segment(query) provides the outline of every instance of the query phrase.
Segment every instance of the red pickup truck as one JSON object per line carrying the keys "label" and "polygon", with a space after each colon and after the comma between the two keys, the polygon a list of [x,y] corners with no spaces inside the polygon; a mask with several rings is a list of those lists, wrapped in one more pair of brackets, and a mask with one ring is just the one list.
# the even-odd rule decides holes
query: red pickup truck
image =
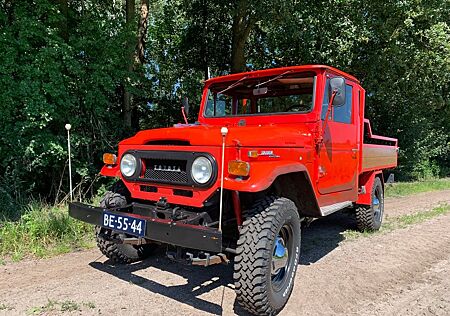
{"label": "red pickup truck", "polygon": [[105,154],[101,175],[120,179],[103,198],[99,207],[76,203],[69,204],[69,213],[73,217],[95,225],[98,246],[107,257],[118,262],[128,263],[148,257],[156,246],[166,245],[168,255],[173,259],[197,265],[234,262],[234,276],[237,301],[253,314],[276,314],[284,307],[292,291],[300,252],[302,221],[325,216],[345,208],[354,211],[359,229],[371,231],[380,229],[384,208],[384,184],[382,170],[397,166],[397,139],[373,135],[369,121],[364,118],[365,92],[355,77],[331,67],[320,65],[305,65],[235,74],[211,79],[205,82],[197,123],[191,124],[178,124],[170,128],[146,130],[120,142],[117,154]]}

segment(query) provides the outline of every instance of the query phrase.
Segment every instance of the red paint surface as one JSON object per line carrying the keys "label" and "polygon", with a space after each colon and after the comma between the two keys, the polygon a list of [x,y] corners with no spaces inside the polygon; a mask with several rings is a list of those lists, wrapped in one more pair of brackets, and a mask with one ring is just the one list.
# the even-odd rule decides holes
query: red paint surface
{"label": "red paint surface", "polygon": [[[314,193],[319,205],[323,206],[344,201],[366,201],[366,197],[358,197],[359,182],[364,177],[361,167],[362,145],[365,123],[370,138],[376,140],[391,141],[397,149],[397,139],[373,135],[368,120],[364,119],[364,91],[356,78],[334,68],[320,65],[307,65],[250,72],[214,78],[206,81],[198,119],[200,125],[180,125],[168,128],[141,131],[134,136],[124,140],[119,144],[118,161],[126,150],[160,150],[206,152],[212,154],[220,167],[222,138],[220,128],[227,125],[229,132],[226,138],[225,160],[241,159],[250,163],[250,176],[244,179],[237,179],[228,173],[227,166],[224,171],[224,188],[235,191],[248,192],[257,192],[268,188],[278,175],[300,171],[307,172],[313,186]],[[271,75],[278,75],[289,70],[296,72],[314,72],[316,76],[316,96],[313,110],[309,113],[303,114],[288,113],[267,115],[206,118],[203,114],[208,87],[213,83],[238,80],[243,77],[265,77]],[[353,112],[351,124],[328,121],[324,132],[322,145],[317,145],[321,138],[323,121],[320,119],[326,76],[343,76],[348,84],[353,86]],[[193,197],[175,196],[173,192],[174,186],[157,184],[151,184],[159,189],[157,193],[139,191],[141,183],[125,182],[133,198],[156,201],[165,196],[169,203],[199,207],[220,188],[220,177],[210,188],[187,188],[193,191]],[[191,146],[173,146],[149,145],[145,143],[157,140],[169,140],[188,141]],[[248,158],[248,150],[271,151],[278,157],[260,156],[256,158]],[[117,165],[104,167],[100,173],[106,176],[121,176]],[[376,173],[387,166],[380,166],[372,171]],[[241,119],[245,119],[245,126],[238,126]],[[183,190],[187,187],[177,187]]]}

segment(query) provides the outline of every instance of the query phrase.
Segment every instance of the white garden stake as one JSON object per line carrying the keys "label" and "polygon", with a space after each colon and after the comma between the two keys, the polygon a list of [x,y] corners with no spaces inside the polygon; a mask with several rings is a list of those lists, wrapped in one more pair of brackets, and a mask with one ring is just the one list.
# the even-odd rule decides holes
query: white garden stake
{"label": "white garden stake", "polygon": [[223,201],[223,185],[224,181],[225,155],[225,142],[226,136],[228,133],[228,129],[227,127],[223,127],[221,128],[222,140],[222,152],[221,173],[221,181],[219,209],[219,231],[223,230],[222,229],[222,221]]}
{"label": "white garden stake", "polygon": [[67,141],[68,151],[68,155],[69,161],[68,159],[69,165],[69,180],[70,196],[70,200],[73,201],[73,196],[72,181],[71,162],[70,137],[70,132],[71,126],[70,124],[66,124],[65,127],[67,131]]}

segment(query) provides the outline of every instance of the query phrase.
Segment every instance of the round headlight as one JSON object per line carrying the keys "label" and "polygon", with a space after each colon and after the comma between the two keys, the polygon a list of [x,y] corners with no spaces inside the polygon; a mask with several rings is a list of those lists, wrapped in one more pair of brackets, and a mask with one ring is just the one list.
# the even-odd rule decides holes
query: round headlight
{"label": "round headlight", "polygon": [[120,164],[120,169],[122,173],[124,176],[129,177],[133,175],[135,173],[137,164],[136,158],[133,155],[129,154],[125,154],[122,158]]}
{"label": "round headlight", "polygon": [[192,177],[196,182],[200,184],[204,184],[206,183],[211,179],[212,175],[212,165],[210,161],[210,160],[205,157],[199,157],[194,160],[194,161],[192,165],[191,173]]}

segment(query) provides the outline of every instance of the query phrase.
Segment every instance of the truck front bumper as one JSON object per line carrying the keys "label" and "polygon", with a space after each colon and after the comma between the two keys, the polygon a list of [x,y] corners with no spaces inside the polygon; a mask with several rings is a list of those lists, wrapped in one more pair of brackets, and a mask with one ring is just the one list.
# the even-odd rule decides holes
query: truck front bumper
{"label": "truck front bumper", "polygon": [[[107,210],[110,213],[143,219],[146,223],[146,229],[144,238],[155,241],[181,247],[212,252],[222,252],[222,234],[217,229],[199,225],[193,225],[168,219],[162,219],[154,217],[156,206],[137,204],[133,203],[125,208],[115,210]],[[74,218],[93,225],[103,226],[103,214],[106,209],[76,202],[69,204],[69,215]],[[121,212],[126,208],[130,212]],[[142,212],[148,209],[148,212]],[[135,209],[138,214],[135,215]],[[145,213],[150,215],[141,215]]]}

